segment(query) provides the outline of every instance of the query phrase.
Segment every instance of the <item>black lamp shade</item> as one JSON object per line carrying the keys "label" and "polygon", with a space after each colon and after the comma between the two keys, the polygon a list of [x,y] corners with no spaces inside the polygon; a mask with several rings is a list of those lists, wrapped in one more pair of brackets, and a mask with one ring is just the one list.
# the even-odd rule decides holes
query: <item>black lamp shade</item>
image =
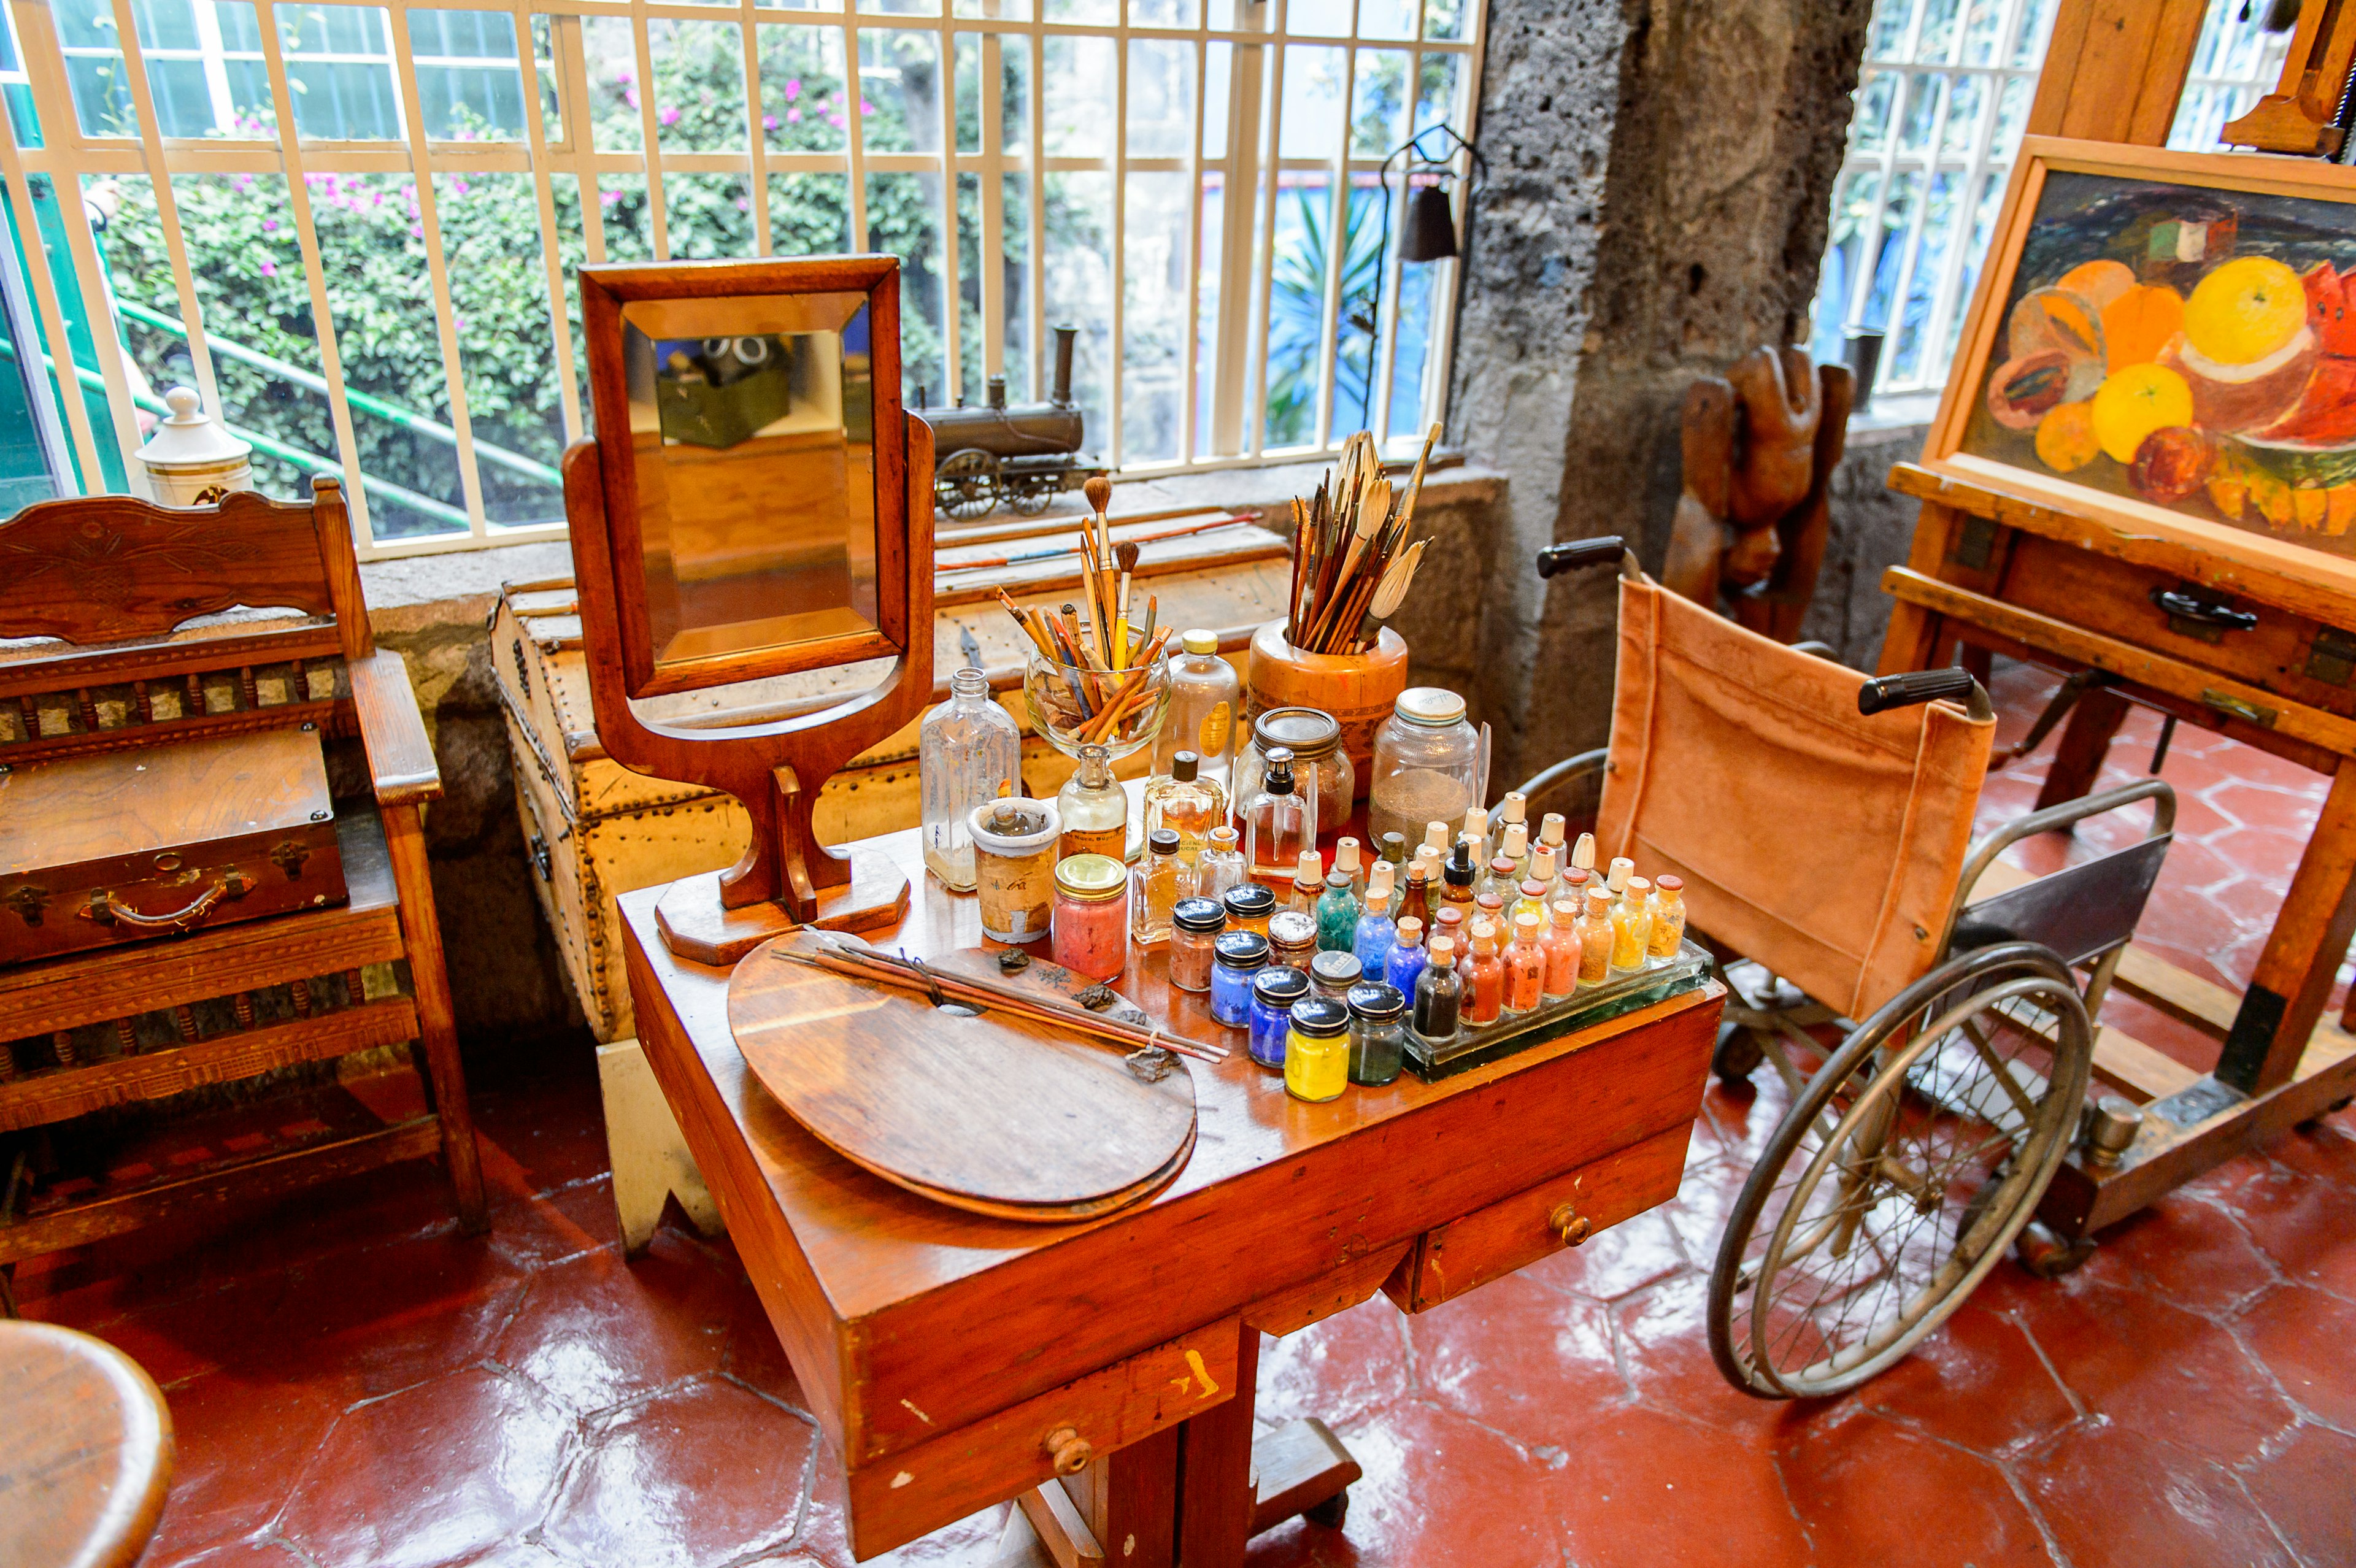
{"label": "black lamp shade", "polygon": [[1447,188],[1436,184],[1417,187],[1408,195],[1406,228],[1400,253],[1404,261],[1421,263],[1458,256],[1452,210]]}

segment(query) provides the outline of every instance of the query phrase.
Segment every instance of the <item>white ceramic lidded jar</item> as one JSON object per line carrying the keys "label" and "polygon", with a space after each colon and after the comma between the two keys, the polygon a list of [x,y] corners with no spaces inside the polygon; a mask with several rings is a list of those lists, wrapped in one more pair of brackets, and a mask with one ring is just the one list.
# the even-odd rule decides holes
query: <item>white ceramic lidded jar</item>
{"label": "white ceramic lidded jar", "polygon": [[175,386],[163,394],[170,414],[157,424],[151,438],[136,453],[148,473],[155,499],[161,505],[180,507],[213,507],[228,492],[253,490],[250,443],[234,436],[202,410],[200,397],[193,388]]}

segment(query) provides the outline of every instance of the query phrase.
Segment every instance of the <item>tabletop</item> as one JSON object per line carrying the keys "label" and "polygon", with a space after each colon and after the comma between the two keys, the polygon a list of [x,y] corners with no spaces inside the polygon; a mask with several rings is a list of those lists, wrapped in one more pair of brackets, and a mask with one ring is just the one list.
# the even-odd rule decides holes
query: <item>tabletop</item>
{"label": "tabletop", "polygon": [[[1562,1179],[1605,1188],[1584,1198],[1599,1228],[1673,1195],[1724,996],[1713,984],[1436,1083],[1411,1077],[1316,1104],[1295,1100],[1207,1015],[1206,998],[1168,986],[1161,950],[1136,950],[1118,988],[1182,1035],[1229,1046],[1225,1063],[1189,1062],[1200,1107],[1197,1147],[1176,1179],[1148,1200],[1090,1222],[1050,1226],[994,1220],[935,1204],[853,1166],[806,1133],[760,1085],[737,1051],[725,1019],[729,971],[680,961],[662,945],[653,919],[660,887],[622,896],[624,943],[645,1050],[803,1385],[851,1475],[855,1515],[864,1470],[907,1489],[926,1472],[909,1456],[967,1432],[977,1449],[998,1423],[1147,1353],[1202,1375],[1186,1397],[1222,1397],[1216,1360],[1203,1360],[1224,1331],[1231,1365],[1237,1322],[1281,1334],[1364,1300],[1379,1287],[1415,1299],[1398,1276],[1437,1230]],[[949,892],[924,872],[916,831],[869,840],[908,870],[916,891],[903,925],[868,940],[917,955],[982,944],[976,899]],[[1161,1417],[1146,1410],[1126,1430],[1148,1430]],[[946,1493],[915,1522],[958,1501]],[[965,1511],[1005,1496],[973,1495]]]}

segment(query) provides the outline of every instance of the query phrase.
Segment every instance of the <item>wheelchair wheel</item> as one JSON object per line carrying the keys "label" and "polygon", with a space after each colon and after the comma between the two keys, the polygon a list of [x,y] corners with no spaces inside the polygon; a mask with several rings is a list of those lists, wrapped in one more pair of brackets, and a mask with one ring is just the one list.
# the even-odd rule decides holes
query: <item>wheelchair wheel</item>
{"label": "wheelchair wheel", "polygon": [[2091,1066],[2092,1029],[2069,967],[2049,948],[2016,942],[1955,957],[1908,988],[1859,1027],[1809,1082],[1771,1138],[1733,1209],[1711,1279],[1708,1323],[1713,1357],[1730,1382],[1764,1398],[1824,1397],[1856,1387],[1904,1356],[1965,1300],[2028,1222],[2072,1138]]}

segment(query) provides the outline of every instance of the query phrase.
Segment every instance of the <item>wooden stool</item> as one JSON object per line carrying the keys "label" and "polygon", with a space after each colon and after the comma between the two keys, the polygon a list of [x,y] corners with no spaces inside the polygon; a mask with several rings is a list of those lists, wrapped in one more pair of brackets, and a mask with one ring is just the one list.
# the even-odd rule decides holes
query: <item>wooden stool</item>
{"label": "wooden stool", "polygon": [[126,1568],[141,1557],[160,1519],[172,1468],[174,1445],[170,1415],[156,1385],[138,1365],[114,1348],[83,1333],[39,1323],[0,1319],[0,1431],[9,1435],[0,1452],[0,1563],[41,1568]]}

